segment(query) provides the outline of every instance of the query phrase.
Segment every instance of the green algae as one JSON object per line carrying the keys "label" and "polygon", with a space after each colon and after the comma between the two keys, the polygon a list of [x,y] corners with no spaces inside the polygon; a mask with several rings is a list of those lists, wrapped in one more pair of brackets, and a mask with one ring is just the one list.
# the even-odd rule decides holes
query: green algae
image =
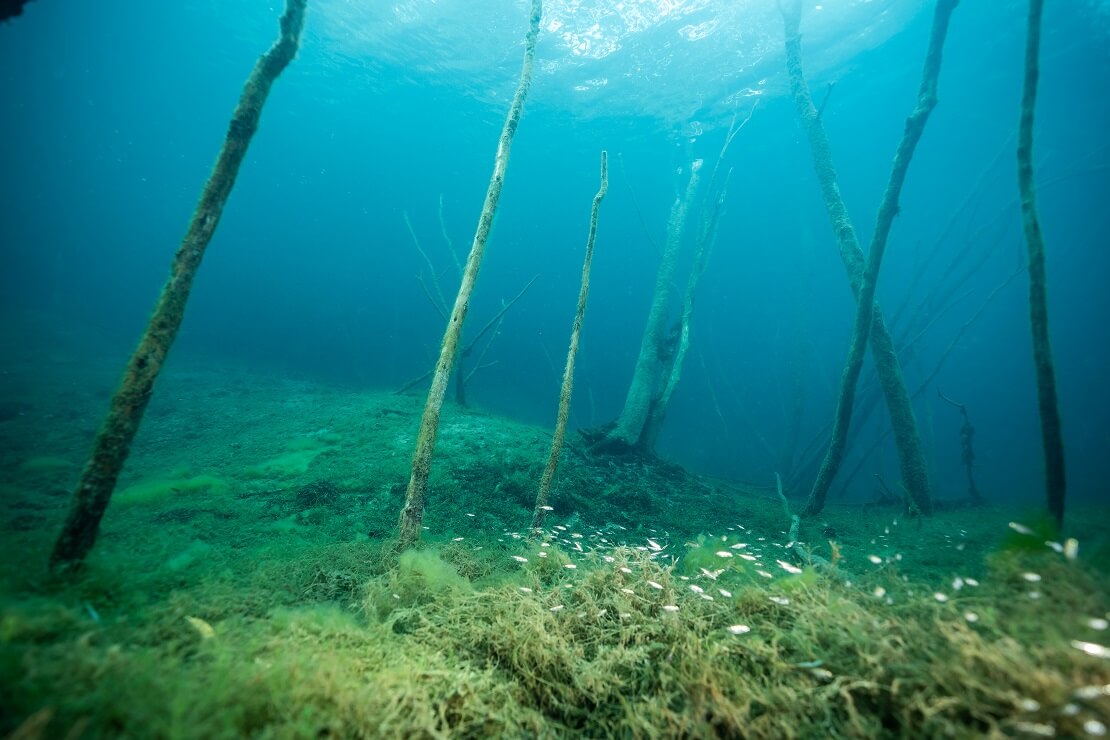
{"label": "green algae", "polygon": [[333,433],[319,437],[305,437],[292,440],[286,444],[286,452],[258,464],[247,466],[242,473],[243,479],[286,479],[304,475],[320,455],[324,454],[334,449],[327,441],[339,441],[340,437]]}
{"label": "green algae", "polygon": [[[1044,632],[1040,641],[1014,638],[1014,624],[1026,629],[1043,623],[1042,605],[1059,601],[1087,613],[1106,606],[1079,566],[1045,556],[1012,567],[1037,567],[1045,576],[1045,601],[1029,600],[1001,572],[970,593],[945,601],[913,597],[911,585],[891,590],[894,604],[834,580],[791,578],[788,600],[757,588],[708,600],[694,592],[667,564],[633,548],[619,547],[578,558],[576,569],[564,569],[568,556],[530,559],[523,566],[504,557],[497,578],[479,586],[459,574],[464,552],[453,545],[404,554],[395,567],[385,567],[372,544],[293,552],[276,550],[223,582],[197,579],[170,605],[136,609],[126,601],[104,611],[99,623],[48,598],[20,608],[17,624],[40,625],[7,630],[0,658],[4,681],[19,684],[11,700],[22,716],[50,706],[52,732],[61,733],[81,722],[127,734],[227,737],[238,735],[318,736],[322,734],[612,736],[630,735],[787,737],[829,734],[875,737],[1013,734],[1023,722],[1051,720],[1062,734],[1072,733],[1106,707],[1103,693],[1077,703],[1074,717],[1058,714],[1080,688],[1104,686],[1108,668]],[[205,620],[214,634],[205,640],[187,618]],[[329,579],[348,583],[338,590],[305,588]],[[1006,615],[983,608],[989,603],[1009,604]]]}
{"label": "green algae", "polygon": [[176,499],[174,503],[182,503],[182,499],[201,493],[205,493],[219,496],[227,493],[229,489],[228,483],[221,479],[210,474],[190,475],[186,471],[178,470],[166,477],[146,480],[127,487],[117,492],[112,499],[115,504],[125,506],[148,505],[160,505],[170,499]]}

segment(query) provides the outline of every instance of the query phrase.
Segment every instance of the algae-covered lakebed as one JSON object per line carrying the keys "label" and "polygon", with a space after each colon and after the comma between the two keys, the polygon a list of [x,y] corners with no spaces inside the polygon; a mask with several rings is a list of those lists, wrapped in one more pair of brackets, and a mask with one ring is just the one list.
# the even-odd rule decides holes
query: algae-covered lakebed
{"label": "algae-covered lakebed", "polygon": [[1094,735],[1110,709],[1110,663],[1106,655],[1108,524],[1104,510],[1077,510],[1069,533],[1079,544],[1047,541],[1034,514],[1015,522],[1012,509],[952,509],[924,519],[905,519],[898,508],[833,506],[822,518],[804,521],[798,537],[833,567],[815,569],[796,562],[785,511],[772,492],[699,477],[662,463],[600,464],[571,442],[543,537],[527,537],[531,505],[549,437],[544,430],[450,405],[445,411],[422,545],[397,557],[388,551],[403,493],[422,400],[199,365],[168,371],[107,515],[100,540],[81,574],[64,580],[47,576],[46,559],[88,436],[80,431],[99,409],[96,393],[65,392],[72,378],[37,376],[25,410],[2,422],[4,559],[0,565],[0,729],[19,737],[651,737],[932,737]]}

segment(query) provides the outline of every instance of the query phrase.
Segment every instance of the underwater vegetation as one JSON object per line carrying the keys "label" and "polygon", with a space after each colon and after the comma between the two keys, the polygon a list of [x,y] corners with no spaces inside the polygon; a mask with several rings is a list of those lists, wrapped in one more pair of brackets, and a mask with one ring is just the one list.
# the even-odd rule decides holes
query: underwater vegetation
{"label": "underwater vegetation", "polygon": [[[1052,727],[1059,736],[1078,736],[1110,720],[1110,658],[1101,652],[1109,611],[1110,523],[1104,510],[1082,510],[1072,531],[1079,544],[1055,541],[1051,519],[1029,516],[1009,525],[1010,509],[986,506],[909,520],[896,506],[830,506],[821,520],[802,524],[803,545],[834,570],[797,561],[783,504],[767,493],[641,461],[605,462],[586,455],[586,442],[571,438],[540,537],[529,536],[535,486],[550,439],[544,430],[448,404],[444,412],[423,547],[396,554],[381,533],[392,530],[421,409],[419,398],[309,386],[260,376],[236,388],[221,367],[168,372],[164,388],[184,404],[148,419],[97,546],[82,570],[54,582],[37,566],[65,510],[65,498],[38,494],[45,479],[72,480],[78,470],[55,462],[5,466],[1,519],[7,556],[0,566],[0,730],[31,737],[164,736],[711,736],[790,737],[1019,736]],[[29,416],[4,426],[3,434],[39,439],[42,452],[62,443],[58,428]],[[200,417],[211,427],[189,447],[190,468],[174,466],[180,454],[157,443]],[[329,449],[297,473],[263,464],[316,441]],[[123,491],[151,492],[155,499],[128,501]],[[231,395],[196,393],[225,383]]]}
{"label": "underwater vegetation", "polygon": [[[210,245],[273,86],[300,50],[308,0],[286,0],[277,37],[251,71],[158,301],[97,431],[87,429],[98,394],[60,396],[75,369],[36,370],[33,362],[8,370],[40,394],[0,402],[0,521],[7,555],[0,564],[0,729],[13,738],[79,737],[1101,737],[1110,724],[1110,518],[1105,507],[1077,505],[1065,520],[1064,456],[1045,290],[1046,246],[1036,211],[1032,153],[1042,2],[1031,0],[1017,159],[1030,283],[1030,319],[1048,506],[1018,514],[980,498],[972,471],[974,431],[965,406],[937,393],[959,412],[968,501],[936,500],[902,360],[875,291],[915,149],[938,102],[943,50],[959,0],[936,0],[918,95],[904,125],[866,253],[842,197],[829,137],[804,75],[800,0],[781,2],[786,77],[854,303],[851,336],[829,425],[819,441],[805,503],[789,500],[779,472],[773,489],[693,475],[655,450],[690,348],[696,294],[712,253],[733,172],[726,155],[757,110],[735,111],[716,161],[690,160],[670,208],[655,286],[623,406],[612,422],[566,437],[602,202],[609,187],[608,152],[600,151],[600,185],[592,201],[581,280],[552,433],[467,407],[460,360],[515,301],[508,302],[469,345],[461,338],[532,80],[544,16],[542,0],[530,0],[519,79],[500,133],[488,185],[454,302],[448,304],[406,215],[415,246],[428,263],[444,332],[426,398],[329,386],[201,365],[165,369],[203,256]],[[868,505],[828,504],[826,496],[845,459],[863,364],[870,348],[901,479]],[[91,360],[79,371],[110,378],[115,371]],[[682,281],[680,250],[694,247]],[[444,405],[453,380],[458,403]]]}
{"label": "underwater vegetation", "polygon": [[[0,626],[6,717],[26,717],[24,731],[39,726],[49,737],[75,729],[83,734],[218,737],[263,734],[287,736],[581,736],[641,735],[799,737],[833,734],[861,737],[1012,735],[1049,727],[1069,737],[1106,722],[1110,691],[1105,658],[1083,652],[1098,632],[1075,616],[1106,613],[1105,585],[1056,555],[997,555],[981,578],[957,578],[934,593],[916,593],[928,585],[902,582],[895,563],[881,565],[851,585],[807,571],[787,575],[745,534],[708,537],[674,564],[635,547],[597,545],[608,533],[567,531],[515,549],[478,539],[407,552],[386,569],[367,543],[311,545],[295,540],[244,553],[208,552],[187,577],[171,560],[155,574],[136,560],[124,578],[97,569],[76,585],[69,605],[45,596],[4,602]],[[709,551],[742,544],[759,558],[747,571]],[[138,594],[169,593],[159,600]],[[765,579],[759,565],[776,571]]]}

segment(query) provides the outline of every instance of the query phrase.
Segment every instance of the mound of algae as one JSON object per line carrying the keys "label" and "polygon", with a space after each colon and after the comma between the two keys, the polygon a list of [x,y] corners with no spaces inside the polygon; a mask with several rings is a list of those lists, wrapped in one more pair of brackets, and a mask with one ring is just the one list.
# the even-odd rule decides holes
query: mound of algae
{"label": "mound of algae", "polygon": [[[1074,615],[1104,613],[1109,607],[1104,577],[1053,555],[1005,552],[991,559],[981,583],[936,598],[886,564],[860,586],[809,571],[752,579],[737,566],[710,577],[702,573],[703,551],[684,564],[624,545],[580,554],[561,541],[500,543],[493,539],[444,544],[391,559],[368,542],[259,552],[249,558],[214,555],[209,575],[175,590],[118,581],[106,585],[91,575],[62,598],[1,605],[4,642],[0,646],[0,677],[6,687],[4,716],[41,723],[44,738],[73,731],[130,736],[603,737],[931,737],[1012,736],[1047,727],[1060,736],[1079,736],[1106,717],[1110,693],[1110,665],[1070,644],[1091,637],[1077,627]],[[82,615],[81,598],[106,602],[109,594],[117,600],[94,621]],[[1038,573],[1038,599],[1028,597],[1029,572]],[[12,720],[0,720],[0,732],[16,729]]]}

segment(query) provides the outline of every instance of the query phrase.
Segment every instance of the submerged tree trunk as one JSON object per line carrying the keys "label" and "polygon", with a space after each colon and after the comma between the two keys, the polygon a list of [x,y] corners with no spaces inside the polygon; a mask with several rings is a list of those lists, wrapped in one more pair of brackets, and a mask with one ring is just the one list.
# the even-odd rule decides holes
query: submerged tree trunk
{"label": "submerged tree trunk", "polygon": [[601,151],[600,186],[592,202],[590,223],[575,318],[573,324],[562,382],[555,429],[547,463],[542,476],[536,499],[531,527],[533,533],[541,532],[549,507],[547,503],[559,462],[569,416],[573,385],[574,369],[589,291],[589,280],[596,238],[600,206],[607,192],[608,184],[607,151]]}
{"label": "submerged tree trunk", "polygon": [[1043,0],[1030,0],[1018,147],[1018,175],[1024,231],[1028,254],[1030,317],[1045,467],[1048,510],[1059,528],[1063,523],[1066,483],[1063,442],[1053,359],[1049,335],[1047,304],[1045,247],[1035,200],[1035,186],[1032,159],[1033,131],[1039,73],[1039,54]]}
{"label": "submerged tree trunk", "polygon": [[697,244],[682,301],[677,328],[676,345],[671,355],[669,365],[665,363],[661,371],[663,378],[662,387],[653,401],[640,440],[640,449],[653,453],[666,416],[673,394],[680,380],[685,358],[689,349],[691,324],[697,288],[704,274],[715,243],[720,219],[727,196],[728,186],[732,173],[731,168],[727,171],[718,190],[714,193],[726,154],[732,142],[756,112],[754,106],[748,116],[740,123],[734,115],[710,177],[709,192],[713,199],[711,207],[702,212],[697,237]]}
{"label": "submerged tree trunk", "polygon": [[646,452],[654,452],[673,394],[681,378],[681,374],[690,341],[690,327],[693,315],[695,294],[699,282],[704,273],[713,244],[716,238],[718,219],[726,194],[727,184],[720,192],[714,202],[713,212],[703,226],[684,294],[676,331],[675,345],[670,355],[669,364],[665,362],[661,366],[662,387],[652,402],[640,438],[640,448]]}
{"label": "submerged tree trunk", "polygon": [[420,535],[431,462],[435,447],[441,410],[452,368],[456,358],[461,332],[503,186],[512,142],[518,126],[531,81],[536,47],[542,13],[542,0],[532,0],[529,30],[526,37],[525,50],[519,83],[500,135],[494,165],[471,248],[463,272],[461,284],[445,331],[420,425],[405,502],[399,518],[398,550],[416,543]]}
{"label": "submerged tree trunk", "polygon": [[964,465],[968,484],[968,494],[970,502],[975,505],[981,505],[983,500],[976,483],[974,475],[974,466],[975,458],[974,445],[975,427],[971,425],[968,412],[965,404],[958,403],[944,394],[938,388],[937,393],[939,398],[960,411],[963,421],[960,431],[961,451],[961,461]]}
{"label": "submerged tree trunk", "polygon": [[50,568],[57,572],[79,568],[95,543],[101,521],[153,391],[154,385],[182,322],[190,290],[204,254],[214,234],[261,115],[272,84],[297,53],[307,0],[288,0],[280,22],[280,35],[273,45],[257,62],[243,89],[214,168],[207,181],[187,231],[173,259],[170,276],[161,293],[140,343],[130,358],[121,384],[112,400],[110,410],[101,427],[74,494],[70,508],[50,558]]}
{"label": "submerged tree trunk", "polygon": [[660,385],[675,350],[676,337],[669,329],[668,310],[677,261],[689,205],[697,188],[702,159],[692,163],[689,179],[684,192],[676,197],[669,216],[667,237],[650,310],[633,376],[623,409],[614,426],[594,449],[606,452],[627,452],[631,450],[642,450],[642,438],[652,407],[660,391]]}
{"label": "submerged tree trunk", "polygon": [[[822,510],[827,493],[843,459],[858,380],[862,367],[875,310],[874,297],[881,265],[895,216],[898,212],[900,195],[910,163],[929,117],[937,102],[936,94],[943,47],[951,15],[959,0],[938,0],[916,107],[906,121],[904,134],[896,153],[890,177],[878,213],[876,226],[857,297],[857,309],[849,351],[842,378],[831,440],[811,492],[805,513],[814,515]],[[917,500],[912,498],[906,503],[912,513],[919,513]]]}
{"label": "submerged tree trunk", "polygon": [[[782,3],[786,41],[787,68],[798,114],[808,138],[821,191],[853,293],[858,300],[865,270],[866,261],[852,222],[840,193],[836,171],[832,161],[831,148],[818,110],[813,103],[804,74],[801,58],[800,1]],[[869,337],[872,356],[889,411],[900,463],[901,477],[913,506],[924,514],[932,510],[926,461],[911,402],[892,339],[879,304],[873,304]]]}

